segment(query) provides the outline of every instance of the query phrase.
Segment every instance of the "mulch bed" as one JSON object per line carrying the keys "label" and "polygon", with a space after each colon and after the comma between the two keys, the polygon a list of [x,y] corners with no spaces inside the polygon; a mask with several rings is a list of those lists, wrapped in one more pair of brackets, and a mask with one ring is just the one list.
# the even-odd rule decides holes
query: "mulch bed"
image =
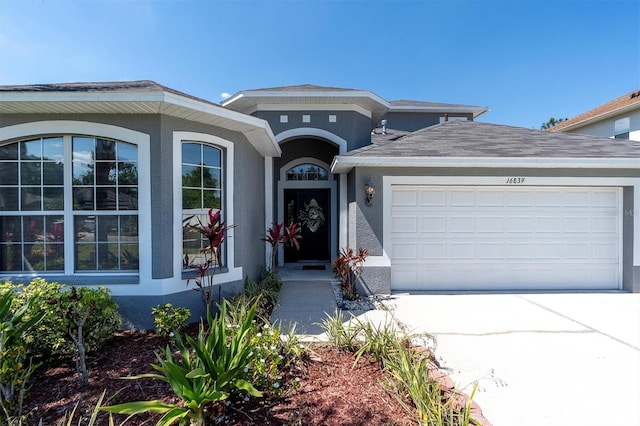
{"label": "mulch bed", "polygon": [[[393,395],[389,394],[382,385],[387,380],[373,359],[363,357],[355,367],[353,355],[328,346],[317,346],[312,348],[310,359],[285,373],[287,386],[282,397],[275,400],[252,398],[248,404],[236,400],[226,409],[224,419],[218,424],[239,425],[382,425],[386,424],[407,425],[415,424],[413,417],[404,410]],[[41,418],[44,426],[56,425],[77,406],[75,415],[76,423],[79,415],[87,419],[104,391],[106,404],[115,404],[129,401],[159,399],[169,402],[178,402],[166,383],[147,379],[129,381],[118,378],[153,371],[149,364],[157,361],[153,352],[167,345],[167,339],[147,331],[127,331],[118,333],[98,354],[91,354],[89,361],[90,385],[84,388],[79,387],[73,362],[57,363],[41,367],[32,380],[33,386],[25,402],[25,411],[30,413],[28,424],[36,425]],[[126,425],[154,425],[160,416],[143,414],[132,418]],[[99,424],[107,424],[105,415],[101,414]],[[125,416],[117,416],[116,420],[123,420]]]}

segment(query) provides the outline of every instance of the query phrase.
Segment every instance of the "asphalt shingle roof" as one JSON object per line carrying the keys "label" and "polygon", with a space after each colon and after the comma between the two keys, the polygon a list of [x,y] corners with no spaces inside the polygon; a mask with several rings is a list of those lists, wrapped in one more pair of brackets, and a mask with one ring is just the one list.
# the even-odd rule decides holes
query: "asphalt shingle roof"
{"label": "asphalt shingle roof", "polygon": [[117,92],[122,93],[130,92],[137,93],[165,92],[170,93],[209,104],[219,106],[219,105],[210,101],[187,94],[160,84],[150,80],[139,80],[135,81],[103,82],[78,82],[22,85],[8,85],[0,86],[0,92],[35,93],[57,92],[78,93],[113,93]]}
{"label": "asphalt shingle roof", "polygon": [[640,167],[640,142],[620,139],[600,138],[578,134],[556,133],[517,127],[469,121],[451,121],[425,128],[409,134],[396,140],[382,141],[347,153],[343,156],[368,157],[486,157],[561,158],[637,158]]}
{"label": "asphalt shingle roof", "polygon": [[637,108],[640,109],[640,90],[636,90],[631,92],[579,115],[564,121],[549,129],[550,132],[560,131],[567,127],[581,123],[590,121],[600,116],[610,113],[612,113],[617,110],[637,104]]}

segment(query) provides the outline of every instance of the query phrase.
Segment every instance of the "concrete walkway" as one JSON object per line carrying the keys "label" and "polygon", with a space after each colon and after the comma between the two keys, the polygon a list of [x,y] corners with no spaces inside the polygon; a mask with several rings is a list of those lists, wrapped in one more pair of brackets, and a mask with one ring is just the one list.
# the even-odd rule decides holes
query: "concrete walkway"
{"label": "concrete walkway", "polygon": [[316,324],[326,319],[328,315],[333,315],[337,306],[330,279],[310,279],[308,280],[283,280],[279,303],[274,309],[271,316],[272,323],[280,322],[283,335],[288,332],[289,327],[295,324],[295,331],[302,341],[325,340],[321,328]]}

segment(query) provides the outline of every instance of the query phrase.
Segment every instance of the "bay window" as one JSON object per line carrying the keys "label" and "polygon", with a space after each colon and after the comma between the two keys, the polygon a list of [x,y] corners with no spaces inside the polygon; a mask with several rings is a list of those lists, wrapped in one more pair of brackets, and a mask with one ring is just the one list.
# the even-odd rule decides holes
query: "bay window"
{"label": "bay window", "polygon": [[56,135],[26,139],[0,145],[0,273],[16,272],[29,273],[45,272],[70,274],[88,272],[137,272],[139,267],[138,222],[138,146],[118,140],[84,136]]}

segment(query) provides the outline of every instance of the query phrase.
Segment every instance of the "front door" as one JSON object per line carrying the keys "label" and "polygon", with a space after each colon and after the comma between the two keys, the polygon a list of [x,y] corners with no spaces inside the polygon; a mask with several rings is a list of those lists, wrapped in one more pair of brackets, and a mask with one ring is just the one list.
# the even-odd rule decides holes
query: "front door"
{"label": "front door", "polygon": [[300,250],[285,248],[285,262],[303,262],[307,261],[326,262],[330,260],[330,225],[331,221],[330,214],[331,210],[330,201],[330,189],[284,189],[284,205],[285,223],[297,222],[301,227]]}

